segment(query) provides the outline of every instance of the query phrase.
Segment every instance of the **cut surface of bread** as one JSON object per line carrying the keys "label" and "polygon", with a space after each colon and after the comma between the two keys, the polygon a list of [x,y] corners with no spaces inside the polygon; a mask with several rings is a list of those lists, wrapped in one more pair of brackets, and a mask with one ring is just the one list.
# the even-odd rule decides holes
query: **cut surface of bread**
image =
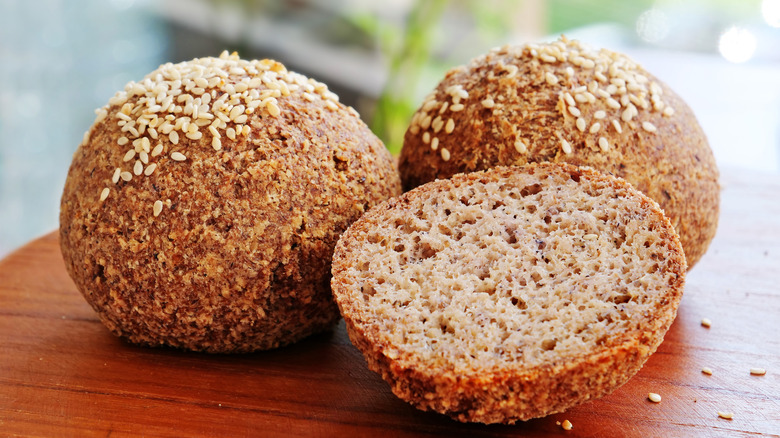
{"label": "cut surface of bread", "polygon": [[677,234],[656,203],[622,180],[590,169],[564,164],[546,163],[521,167],[500,167],[425,184],[369,211],[343,234],[334,253],[332,289],[353,343],[362,351],[370,368],[382,375],[397,396],[421,409],[441,412],[461,421],[511,423],[562,411],[576,404],[610,393],[634,375],[657,347],[674,319],[683,290],[686,262]]}

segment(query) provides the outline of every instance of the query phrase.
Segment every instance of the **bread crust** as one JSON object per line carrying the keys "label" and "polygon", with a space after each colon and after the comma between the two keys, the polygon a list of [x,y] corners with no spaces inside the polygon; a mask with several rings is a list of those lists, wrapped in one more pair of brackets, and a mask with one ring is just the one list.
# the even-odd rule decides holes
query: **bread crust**
{"label": "bread crust", "polygon": [[[657,348],[676,316],[676,311],[683,293],[686,264],[684,254],[675,231],[656,203],[620,179],[602,174],[592,169],[563,164],[542,163],[518,167],[497,167],[487,171],[456,175],[451,179],[431,182],[381,204],[368,212],[342,235],[334,254],[332,288],[352,342],[363,354],[369,367],[389,383],[395,395],[420,409],[443,413],[461,422],[512,423],[563,411],[574,405],[609,394],[634,375]],[[651,301],[655,307],[641,315],[641,327],[609,338],[597,349],[559,357],[529,366],[519,362],[483,367],[441,365],[455,359],[438,356],[430,357],[407,348],[378,323],[363,290],[366,278],[377,275],[366,271],[366,261],[361,254],[368,242],[377,241],[376,231],[401,216],[414,217],[421,203],[440,205],[453,188],[477,184],[514,184],[508,181],[518,174],[555,178],[600,181],[619,196],[637,200],[663,242],[666,283],[652,293],[657,294]],[[395,244],[390,235],[380,243],[390,249]],[[464,270],[464,266],[451,266],[451,270]],[[521,273],[512,271],[508,275],[516,277]],[[389,324],[404,324],[401,319]],[[522,226],[523,217],[516,220]],[[420,261],[409,260],[410,265]]]}
{"label": "bread crust", "polygon": [[[499,165],[521,165],[532,162],[566,162],[577,165],[585,165],[623,178],[659,203],[677,230],[686,253],[689,268],[693,267],[706,251],[716,232],[719,213],[719,173],[706,137],[689,106],[668,86],[623,55],[608,51],[589,51],[577,42],[563,39],[554,43],[503,48],[492,51],[448,72],[419,109],[405,137],[399,160],[399,168],[405,191],[438,178],[447,178],[457,173],[482,170]],[[594,68],[584,68],[571,53],[603,61],[606,67],[617,61],[630,66],[629,74],[647,79],[640,86],[651,84],[660,104],[653,103],[650,90],[635,91],[633,100],[620,103],[620,91],[611,94],[619,108],[609,107],[603,92],[614,78],[604,71],[605,80],[599,80]],[[571,113],[564,95],[580,87],[589,88],[581,94],[596,96],[594,101],[574,101],[578,117]],[[454,129],[448,134],[446,127],[436,130],[432,122],[427,129],[422,128],[425,113],[444,120],[452,119]],[[547,49],[569,54],[565,61],[545,62],[538,54]],[[452,112],[453,87],[459,87],[469,95],[459,100],[463,110]],[[639,109],[628,123],[621,116],[629,105]],[[569,143],[572,152],[566,153],[561,146],[562,139]],[[442,113],[439,106],[429,103],[450,103]],[[653,133],[643,128],[645,121],[654,127]],[[577,118],[582,118],[584,130],[578,129]],[[601,127],[594,133],[590,130],[597,121]],[[604,111],[604,118],[594,118],[597,111]],[[604,150],[599,142],[603,136],[608,150]],[[598,85],[598,92],[591,88],[592,81]],[[433,138],[437,139],[436,151],[432,149]],[[487,99],[492,100],[492,105],[481,104]],[[612,124],[619,123],[621,132]],[[448,159],[443,159],[443,148]]]}
{"label": "bread crust", "polygon": [[[161,132],[151,145],[162,144],[162,154],[147,159],[157,166],[150,175],[135,173],[129,181],[112,177],[117,167],[128,168],[123,157],[133,145],[118,146],[118,139],[128,134],[118,123],[123,104],[138,103],[139,95],[106,107],[73,157],[61,200],[60,239],[65,266],[82,294],[113,333],[137,344],[172,347],[216,353],[245,352],[279,347],[330,327],[339,317],[329,289],[331,255],[339,235],[368,208],[389,197],[400,193],[400,181],[389,152],[352,109],[336,101],[309,97],[301,87],[278,99],[278,117],[258,109],[246,119],[246,135],[222,135],[220,151],[214,149],[210,133],[197,140],[181,135],[177,144]],[[272,63],[272,72],[286,72],[281,64]],[[172,154],[179,150],[187,160],[176,161]],[[108,196],[99,200],[106,187]]]}

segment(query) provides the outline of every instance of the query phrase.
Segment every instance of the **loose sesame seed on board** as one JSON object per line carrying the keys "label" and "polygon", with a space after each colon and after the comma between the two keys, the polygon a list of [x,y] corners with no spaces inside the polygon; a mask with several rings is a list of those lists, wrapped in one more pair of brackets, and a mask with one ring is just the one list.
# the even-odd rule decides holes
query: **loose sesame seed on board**
{"label": "loose sesame seed on board", "polygon": [[[288,70],[280,63],[270,60],[241,60],[236,53],[224,52],[218,57],[199,58],[177,64],[167,63],[145,76],[141,81],[131,82],[109,99],[108,104],[96,110],[95,123],[116,123],[121,133],[115,145],[122,148],[120,162],[113,163],[111,181],[115,184],[132,181],[133,177],[149,177],[159,169],[158,157],[168,156],[174,163],[187,161],[188,150],[196,146],[206,151],[221,151],[225,145],[223,136],[235,142],[241,136],[247,137],[253,132],[248,123],[250,115],[259,113],[263,116],[280,117],[283,111],[283,101],[296,92],[309,102],[320,101],[325,109],[337,111],[339,98],[324,84]],[[464,89],[455,90],[458,96],[468,96]],[[170,146],[178,146],[178,150],[163,154]],[[156,201],[154,205],[155,216],[159,214]],[[208,142],[201,145],[201,138]],[[354,109],[348,108],[355,115]]]}

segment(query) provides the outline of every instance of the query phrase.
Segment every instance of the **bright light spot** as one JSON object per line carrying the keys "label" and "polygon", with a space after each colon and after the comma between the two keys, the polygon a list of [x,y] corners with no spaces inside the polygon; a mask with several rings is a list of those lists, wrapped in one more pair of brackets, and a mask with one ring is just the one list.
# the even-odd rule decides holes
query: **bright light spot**
{"label": "bright light spot", "polygon": [[761,9],[762,15],[764,19],[770,26],[775,27],[780,27],[780,0],[763,0],[762,2]]}
{"label": "bright light spot", "polygon": [[749,60],[755,53],[757,44],[755,36],[746,29],[735,27],[731,27],[721,35],[719,42],[719,50],[722,56],[730,62],[741,63]]}
{"label": "bright light spot", "polygon": [[636,31],[639,37],[643,40],[650,43],[656,43],[662,40],[668,35],[670,27],[669,24],[669,20],[666,14],[660,10],[653,8],[642,13],[638,18],[636,24]]}

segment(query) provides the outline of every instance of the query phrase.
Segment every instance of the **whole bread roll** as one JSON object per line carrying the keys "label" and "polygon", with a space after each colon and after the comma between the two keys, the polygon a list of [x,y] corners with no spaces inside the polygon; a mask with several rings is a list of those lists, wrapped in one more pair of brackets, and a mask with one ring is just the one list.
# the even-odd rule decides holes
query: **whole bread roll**
{"label": "whole bread roll", "polygon": [[622,177],[659,203],[679,234],[690,268],[705,254],[716,231],[719,212],[719,173],[705,135],[688,105],[669,87],[624,55],[607,50],[594,51],[576,41],[563,38],[552,43],[498,48],[450,71],[418,109],[406,134],[398,165],[405,190],[439,178],[445,178],[460,172],[482,170],[498,165],[520,165],[531,162],[551,161],[585,165]]}
{"label": "whole bread roll", "polygon": [[394,394],[422,410],[433,410],[463,422],[508,423],[548,415],[612,392],[636,373],[661,342],[674,319],[683,292],[686,262],[677,234],[657,204],[622,179],[566,164],[544,163],[517,167],[500,167],[428,183],[377,206],[352,225],[341,237],[334,253],[332,288],[353,344],[363,353],[370,369],[379,373],[390,385]]}
{"label": "whole bread roll", "polygon": [[112,332],[134,343],[219,353],[254,351],[278,347],[331,327],[339,316],[329,288],[331,256],[339,235],[368,208],[400,192],[400,181],[389,152],[352,109],[342,104],[325,85],[288,70],[281,64],[270,60],[250,61],[225,53],[219,57],[200,58],[177,64],[165,64],[138,82],[131,82],[97,112],[97,118],[74,155],[62,196],[60,220],[61,249],[68,271],[80,291]]}

